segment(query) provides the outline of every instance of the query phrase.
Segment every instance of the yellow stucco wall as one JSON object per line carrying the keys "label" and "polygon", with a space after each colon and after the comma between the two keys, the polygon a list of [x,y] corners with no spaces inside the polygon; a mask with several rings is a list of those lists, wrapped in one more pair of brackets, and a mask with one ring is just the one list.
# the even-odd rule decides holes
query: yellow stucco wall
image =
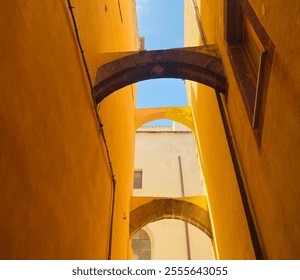
{"label": "yellow stucco wall", "polygon": [[[298,36],[300,29],[299,15],[300,5],[298,0],[283,2],[257,1],[249,1],[275,45],[275,53],[269,83],[261,143],[261,147],[257,146],[253,133],[249,125],[240,97],[234,87],[230,90],[231,96],[228,101],[229,111],[238,146],[239,152],[245,172],[246,179],[255,210],[260,231],[263,237],[263,241],[267,257],[274,259],[300,259],[300,232],[299,203],[300,199],[299,186],[300,148],[299,144],[300,134],[300,102],[299,93],[300,83],[299,79],[300,73],[299,58],[300,41]],[[276,18],[281,20],[278,26],[273,23]],[[237,110],[238,118],[232,116]],[[264,5],[265,15],[262,15]],[[229,70],[227,75],[232,75]]]}
{"label": "yellow stucco wall", "polygon": [[[0,193],[0,259],[103,259],[107,258],[110,209],[112,189],[111,180],[102,138],[99,134],[89,87],[76,41],[75,35],[66,1],[59,0],[49,1],[1,1],[0,46],[1,65],[0,70],[1,83],[0,122],[1,135],[0,140]],[[127,258],[129,200],[132,183],[134,132],[135,86],[130,86],[108,98],[101,104],[100,113],[102,119],[117,183],[112,258]],[[75,0],[72,2],[82,44],[92,79],[101,61],[101,53],[119,51],[136,51],[136,26],[133,1],[121,1],[122,23],[117,1]]]}
{"label": "yellow stucco wall", "polygon": [[[248,259],[254,258],[254,255],[243,209],[238,190],[238,186],[236,180],[224,131],[214,90],[203,85],[188,81],[186,81],[189,102],[192,108],[196,130],[198,149],[200,155],[202,168],[206,183],[207,193],[212,224],[213,236],[213,243],[215,247],[216,257],[220,259]],[[190,46],[200,44],[199,33],[195,17],[192,8],[191,1],[185,1],[185,45]],[[209,40],[207,35],[209,43],[215,43]]]}
{"label": "yellow stucco wall", "polygon": [[[257,16],[275,45],[275,51],[264,114],[264,120],[261,144],[257,145],[232,69],[227,53],[224,36],[224,12],[223,1],[210,1],[202,0],[201,5],[201,17],[203,26],[208,43],[214,43],[218,46],[229,82],[229,88],[227,104],[228,112],[244,174],[247,188],[252,204],[266,257],[272,259],[289,259],[300,258],[300,231],[299,204],[300,199],[298,190],[299,184],[300,149],[299,145],[300,133],[300,118],[299,79],[300,69],[299,62],[299,53],[300,41],[298,35],[300,26],[299,21],[299,1],[282,2],[278,1],[249,1]],[[217,128],[219,124],[219,118],[215,106],[215,98],[210,89],[205,89],[200,85],[197,90],[188,83],[189,96],[200,135],[200,145],[212,216],[216,232],[221,232],[215,236],[220,258],[240,257],[244,258],[253,257],[252,253],[247,244],[240,249],[240,241],[247,236],[246,227],[239,227],[233,220],[242,222],[243,218],[240,211],[236,212],[232,209],[240,210],[236,198],[237,194],[231,166],[229,162],[221,130]],[[186,44],[194,44],[197,27],[193,21],[192,9],[186,4],[186,11],[190,14],[186,19]],[[217,204],[224,205],[224,203],[231,208],[231,213],[221,213],[218,209]],[[222,219],[226,221],[226,225],[219,231],[217,227]],[[202,138],[201,129],[207,132]],[[278,19],[281,24],[273,24]],[[220,159],[222,167],[217,163]],[[233,251],[230,243],[235,246]],[[228,205],[231,200],[232,206]],[[194,30],[194,34],[189,31]]]}

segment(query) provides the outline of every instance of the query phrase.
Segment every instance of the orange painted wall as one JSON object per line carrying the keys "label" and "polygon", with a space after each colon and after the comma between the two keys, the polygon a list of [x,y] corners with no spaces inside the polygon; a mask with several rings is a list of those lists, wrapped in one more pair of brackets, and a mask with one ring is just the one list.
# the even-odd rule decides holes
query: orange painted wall
{"label": "orange painted wall", "polygon": [[[103,259],[107,258],[110,209],[112,192],[111,181],[104,145],[97,126],[90,91],[75,37],[67,1],[1,1],[2,14],[0,20],[0,55],[1,59],[0,74],[1,79],[0,88],[0,148],[1,152],[0,161],[0,259]],[[133,162],[134,128],[135,86],[126,88],[101,103],[100,114],[102,119],[117,183],[116,207],[115,212],[112,258],[127,258],[129,198],[131,190]],[[75,0],[72,3],[88,66],[93,79],[101,60],[101,53],[116,51],[129,51],[136,50],[136,25],[132,1],[121,1],[122,23],[117,1]],[[128,219],[123,219],[123,212]]]}
{"label": "orange painted wall", "polygon": [[[299,59],[299,53],[300,41],[297,35],[299,30],[299,1],[276,2],[272,1],[249,1],[257,16],[275,45],[275,51],[266,103],[264,110],[264,120],[261,144],[257,145],[232,69],[227,53],[224,35],[224,12],[223,1],[201,1],[201,17],[206,37],[209,44],[214,44],[218,46],[229,82],[229,89],[227,103],[228,112],[249,195],[262,241],[265,254],[268,259],[299,259],[300,249],[299,187],[300,149],[299,143],[300,135],[300,120],[299,77],[300,72]],[[213,127],[207,132],[212,133],[218,125],[218,117],[212,106],[214,101],[210,101],[209,106],[205,107],[198,99],[206,94],[205,99],[211,99],[213,94],[206,91],[202,88],[195,91],[194,85],[194,94],[191,89],[190,99],[193,104],[194,112],[199,121],[198,127],[202,126]],[[223,219],[231,223],[231,233],[226,237],[234,240],[235,250],[222,241],[218,242],[218,234],[216,235],[220,258],[229,258],[234,257],[240,243],[235,229],[236,225],[232,219],[241,220],[239,211],[232,216],[225,216],[225,213],[215,214],[214,222],[216,227],[218,220]],[[207,180],[208,192],[216,192],[219,198],[214,195],[209,196],[212,215],[214,217],[213,201],[222,205],[227,202],[228,190],[223,190],[224,184],[216,178]],[[223,139],[211,146],[207,135],[202,139],[203,153],[210,153],[210,157],[214,157],[224,158],[226,150],[222,147]],[[223,173],[230,173],[231,167],[223,161]],[[242,257],[252,257],[244,247]],[[193,25],[191,11],[187,21],[191,26]],[[229,192],[233,192],[235,185],[229,184]],[[212,158],[203,163],[212,166]],[[220,233],[222,239],[226,238],[224,234],[225,227]],[[247,234],[241,227],[239,236]],[[217,189],[227,195],[221,197]],[[230,201],[236,203],[236,199],[232,196]],[[214,176],[206,174],[206,179]],[[189,34],[190,43],[194,40]],[[206,145],[213,147],[212,152]],[[195,24],[192,30],[197,31]],[[217,177],[221,174],[216,172]]]}

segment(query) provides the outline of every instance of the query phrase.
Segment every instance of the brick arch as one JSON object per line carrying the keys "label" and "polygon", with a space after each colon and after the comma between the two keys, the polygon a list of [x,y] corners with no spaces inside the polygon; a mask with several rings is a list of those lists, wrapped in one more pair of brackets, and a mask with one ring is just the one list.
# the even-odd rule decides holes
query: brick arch
{"label": "brick arch", "polygon": [[194,130],[194,124],[191,109],[189,106],[178,106],[174,107],[166,107],[150,108],[146,108],[136,109],[135,118],[135,128],[137,129],[146,123],[149,122],[160,119],[169,119],[180,123],[186,126],[192,130],[193,132]]}
{"label": "brick arch", "polygon": [[136,208],[130,212],[130,237],[132,237],[136,231],[149,223],[164,219],[176,219],[184,221],[189,223],[195,226],[204,232],[208,237],[212,237],[209,215],[207,211],[199,206],[189,202],[183,200],[170,198],[166,198],[164,199],[156,199],[151,201]]}
{"label": "brick arch", "polygon": [[116,90],[136,82],[149,79],[166,78],[177,78],[191,80],[207,85],[221,92],[225,93],[227,89],[227,81],[225,77],[221,60],[217,55],[214,46],[204,46],[200,47],[147,51],[141,51],[120,58],[107,63],[99,67],[96,73],[95,84],[93,88],[93,93],[97,104]]}

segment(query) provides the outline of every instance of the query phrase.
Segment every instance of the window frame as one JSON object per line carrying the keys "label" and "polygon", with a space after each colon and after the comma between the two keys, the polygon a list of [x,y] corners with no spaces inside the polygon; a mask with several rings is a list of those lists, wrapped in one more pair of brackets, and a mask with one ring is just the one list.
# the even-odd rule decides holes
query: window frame
{"label": "window frame", "polygon": [[[245,107],[252,129],[260,142],[262,132],[264,113],[265,102],[268,89],[268,85],[274,53],[275,46],[266,32],[252,8],[247,0],[225,0],[225,4],[224,9],[225,13],[224,17],[225,23],[225,32],[224,36],[226,41],[227,51],[233,70]],[[250,33],[256,36],[255,40],[259,40],[260,54],[257,76],[255,78],[250,60],[244,45],[242,32],[244,21],[243,17],[246,18],[250,25],[245,28],[251,28]]]}

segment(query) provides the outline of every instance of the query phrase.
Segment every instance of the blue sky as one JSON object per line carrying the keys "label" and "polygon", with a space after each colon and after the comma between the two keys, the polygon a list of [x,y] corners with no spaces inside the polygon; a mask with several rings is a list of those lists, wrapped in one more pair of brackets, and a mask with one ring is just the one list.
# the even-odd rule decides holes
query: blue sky
{"label": "blue sky", "polygon": [[[162,49],[183,47],[183,22],[184,0],[136,0],[139,35],[145,37],[145,49],[148,50]],[[138,83],[137,106],[139,108],[174,106],[183,106],[187,104],[184,82],[179,79],[155,79],[140,82]],[[167,120],[159,120],[146,125],[171,125],[171,121]]]}

